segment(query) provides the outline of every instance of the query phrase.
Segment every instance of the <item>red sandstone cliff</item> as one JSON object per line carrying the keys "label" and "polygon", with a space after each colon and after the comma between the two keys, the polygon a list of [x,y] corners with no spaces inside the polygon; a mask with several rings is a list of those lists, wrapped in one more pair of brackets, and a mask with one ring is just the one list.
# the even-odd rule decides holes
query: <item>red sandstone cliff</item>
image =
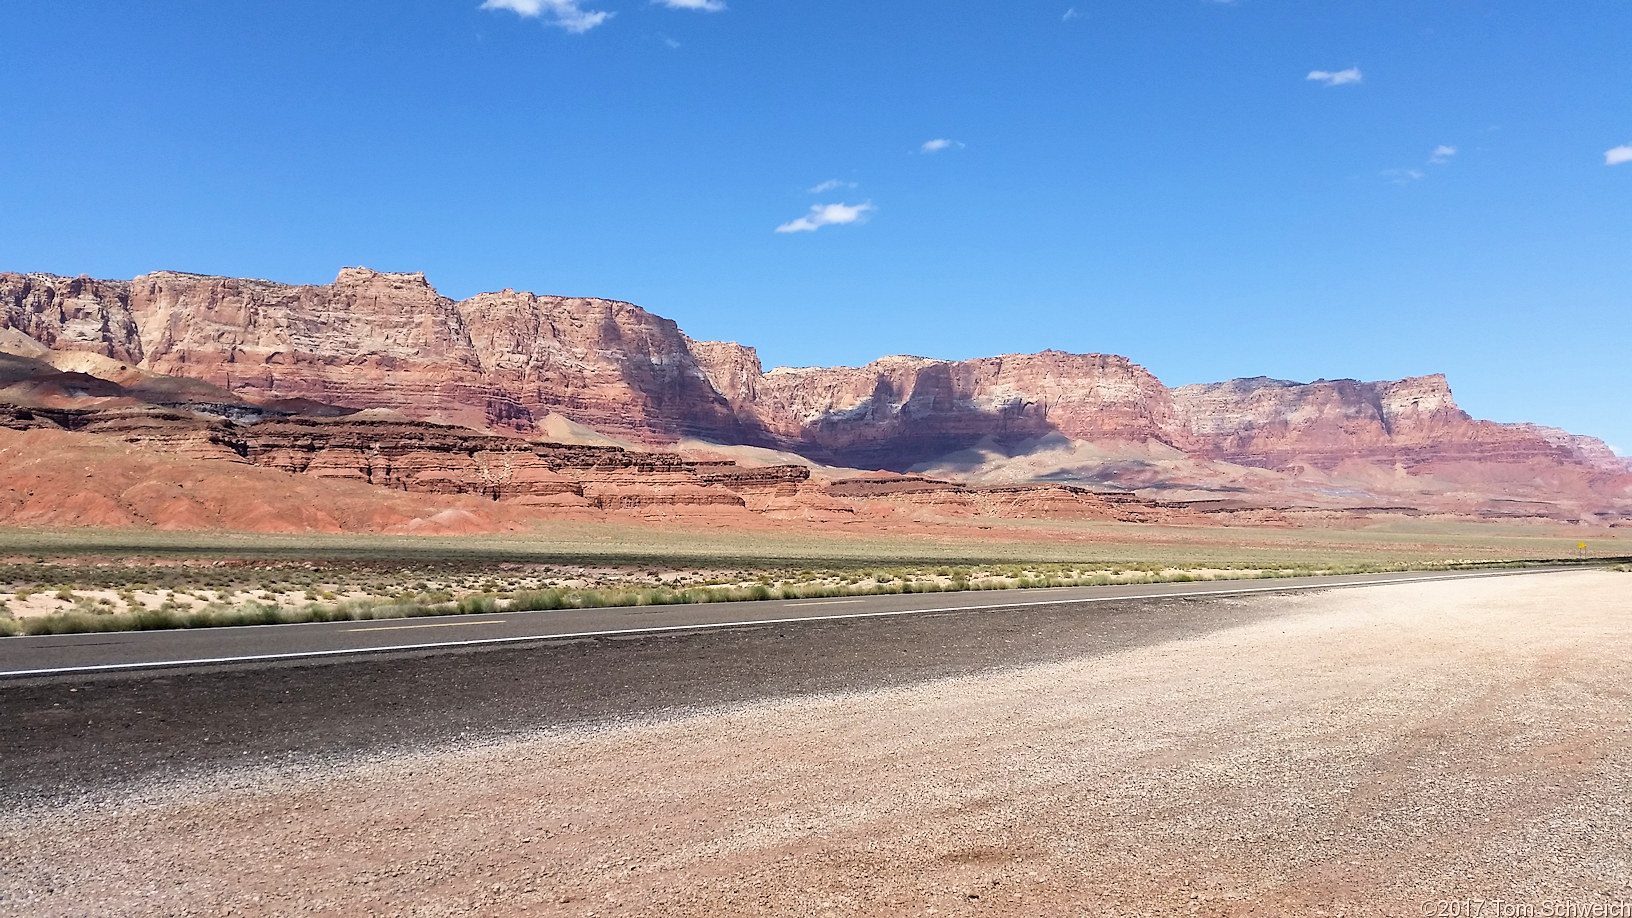
{"label": "red sandstone cliff", "polygon": [[[627,303],[501,291],[456,302],[437,293],[420,274],[391,274],[348,267],[331,284],[300,286],[159,271],[125,282],[0,273],[0,348],[16,354],[86,352],[107,358],[128,373],[190,378],[209,385],[182,401],[208,401],[214,391],[263,404],[302,400],[354,409],[390,407],[411,417],[527,432],[549,412],[635,442],[666,443],[685,437],[780,448],[836,465],[905,470],[964,449],[1022,450],[1047,437],[1147,455],[1159,451],[1323,481],[1339,475],[1395,494],[1457,489],[1497,496],[1516,488],[1532,499],[1555,491],[1587,504],[1632,501],[1629,466],[1597,441],[1546,428],[1475,421],[1457,407],[1442,375],[1373,383],[1344,380],[1300,384],[1259,378],[1168,389],[1148,371],[1122,357],[1048,352],[957,361],[892,356],[859,368],[763,369],[753,349],[732,343],[691,341],[671,322]],[[86,380],[64,376],[24,383],[67,392]]]}
{"label": "red sandstone cliff", "polygon": [[1353,460],[1414,464],[1430,461],[1514,462],[1540,458],[1572,463],[1599,464],[1612,471],[1623,464],[1600,442],[1530,425],[1507,425],[1475,420],[1456,406],[1444,375],[1432,375],[1389,382],[1325,381],[1303,384],[1261,378],[1179,387],[1172,394],[1181,422],[1177,437],[1197,453],[1240,464],[1277,469],[1301,462],[1325,469]]}
{"label": "red sandstone cliff", "polygon": [[253,401],[300,398],[358,409],[386,406],[418,416],[524,430],[552,410],[605,432],[653,442],[684,436],[739,437],[731,407],[704,379],[675,324],[625,303],[500,291],[457,302],[439,295],[420,274],[389,274],[348,267],[331,284],[307,286],[160,272],[125,282],[0,273],[0,328],[15,329],[54,350],[87,351],[123,361],[153,373],[201,379]]}
{"label": "red sandstone cliff", "polygon": [[1146,370],[1119,356],[1045,352],[954,362],[911,357],[888,357],[861,368],[776,369],[758,379],[753,400],[745,406],[756,425],[781,446],[847,465],[902,469],[920,460],[954,451],[987,437],[1016,441],[1057,431],[1078,439],[1138,442],[1161,438],[1174,425],[1173,404],[1168,390]]}

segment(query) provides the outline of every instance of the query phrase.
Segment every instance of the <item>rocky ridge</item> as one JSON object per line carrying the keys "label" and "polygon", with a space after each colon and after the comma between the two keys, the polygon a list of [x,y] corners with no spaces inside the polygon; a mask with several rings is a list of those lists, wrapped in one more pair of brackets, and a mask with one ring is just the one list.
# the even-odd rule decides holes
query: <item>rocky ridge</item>
{"label": "rocky ridge", "polygon": [[395,490],[448,495],[470,495],[536,506],[613,510],[649,506],[725,506],[767,509],[797,496],[811,475],[808,468],[797,465],[745,468],[728,461],[691,461],[671,453],[638,452],[615,447],[540,442],[450,426],[368,415],[329,419],[281,417],[245,425],[195,412],[132,407],[34,408],[13,405],[0,407],[0,427],[18,430],[57,430],[92,435],[191,458],[257,466],[320,478],[359,482]]}
{"label": "rocky ridge", "polygon": [[[239,478],[232,468],[257,467],[325,481],[354,483],[408,493],[476,498],[503,503],[505,512],[549,516],[585,511],[704,515],[736,512],[815,521],[902,516],[1066,517],[1144,521],[1186,516],[1185,508],[1157,504],[1129,495],[1104,495],[1082,488],[1051,484],[985,487],[919,477],[891,476],[816,480],[805,465],[743,466],[728,460],[701,460],[611,446],[556,443],[392,417],[389,412],[366,411],[339,418],[273,417],[245,424],[192,410],[138,406],[119,400],[74,407],[0,405],[0,431],[72,436],[136,448],[150,455],[169,455],[216,469],[211,478]],[[9,482],[0,498],[0,519],[7,518],[7,499],[33,504],[31,522],[57,521],[40,486],[26,487],[26,498],[17,496],[19,482]],[[128,494],[89,495],[82,482],[58,500],[83,503],[93,495],[115,505]],[[121,518],[105,507],[102,519]]]}
{"label": "rocky ridge", "polygon": [[[391,407],[414,419],[528,435],[552,414],[636,443],[663,445],[687,438],[789,451],[829,465],[902,471],[945,466],[944,457],[973,449],[1010,460],[1050,438],[1091,445],[1128,467],[1155,453],[1173,453],[1195,463],[1264,470],[1338,493],[1354,488],[1421,501],[1446,493],[1571,503],[1572,512],[1619,512],[1632,506],[1632,467],[1598,441],[1542,427],[1477,421],[1457,407],[1443,375],[1384,382],[1325,380],[1304,384],[1261,378],[1170,388],[1124,356],[1049,352],[955,361],[890,356],[860,368],[763,368],[754,350],[734,343],[693,341],[669,321],[625,302],[501,291],[456,301],[438,294],[420,274],[393,274],[348,267],[330,284],[305,286],[158,271],[127,282],[0,273],[0,348],[32,361],[76,355],[112,363],[83,378],[22,381],[35,391],[119,396],[88,379],[130,386],[185,378],[198,387],[165,404],[257,406],[268,417]],[[1105,483],[1110,460],[1099,469],[1029,469],[1035,479]]]}
{"label": "rocky ridge", "polygon": [[198,379],[251,401],[302,399],[357,409],[391,406],[412,415],[528,432],[543,415],[555,412],[604,432],[654,442],[685,435],[719,437],[736,430],[735,416],[697,368],[675,323],[628,304],[605,300],[538,296],[507,290],[456,302],[437,293],[420,274],[389,274],[348,267],[331,284],[301,286],[158,271],[127,282],[0,273],[0,328],[15,330],[48,350],[91,352],[157,375]]}

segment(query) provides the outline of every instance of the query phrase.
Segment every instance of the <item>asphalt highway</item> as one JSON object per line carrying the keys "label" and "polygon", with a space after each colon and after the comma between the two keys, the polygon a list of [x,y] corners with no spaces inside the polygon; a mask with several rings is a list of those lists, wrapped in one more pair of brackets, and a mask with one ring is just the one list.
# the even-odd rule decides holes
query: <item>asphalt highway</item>
{"label": "asphalt highway", "polygon": [[586,609],[222,628],[15,637],[0,639],[0,678],[84,674],[115,671],[258,662],[542,641],[643,635],[824,620],[1021,609],[1030,607],[1210,595],[1246,595],[1437,579],[1513,575],[1523,570],[1429,572],[1016,590],[902,594],[839,598]]}
{"label": "asphalt highway", "polygon": [[1183,583],[1140,586],[900,595],[821,600],[626,608],[345,623],[0,639],[0,758],[0,808],[32,801],[56,807],[87,796],[143,794],[156,782],[233,770],[343,768],[356,758],[454,746],[546,730],[676,715],[771,699],[858,692],[1066,660],[1086,659],[1259,622],[1304,608],[1293,597],[1333,588],[1389,590],[1394,583],[1521,573],[1506,571]]}

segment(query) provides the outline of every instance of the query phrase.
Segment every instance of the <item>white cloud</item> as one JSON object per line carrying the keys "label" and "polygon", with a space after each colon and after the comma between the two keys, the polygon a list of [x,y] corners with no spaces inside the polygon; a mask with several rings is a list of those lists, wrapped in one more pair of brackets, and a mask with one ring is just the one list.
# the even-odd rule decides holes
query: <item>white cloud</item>
{"label": "white cloud", "polygon": [[[1405,185],[1424,179],[1427,175],[1421,168],[1397,168],[1382,171],[1381,175],[1394,184]],[[1458,147],[1442,144],[1435,147],[1426,162],[1430,165],[1443,165],[1449,162],[1458,152]]]}
{"label": "white cloud", "polygon": [[858,182],[840,180],[835,178],[824,181],[808,189],[808,193],[813,194],[822,194],[831,191],[841,189],[854,189],[858,187]]}
{"label": "white cloud", "polygon": [[1611,166],[1625,163],[1632,162],[1632,144],[1626,144],[1611,149],[1605,152],[1605,164]]}
{"label": "white cloud", "polygon": [[525,18],[547,17],[550,22],[573,34],[581,34],[602,24],[614,14],[609,12],[584,10],[579,4],[579,0],[484,0],[481,9],[508,9]]}
{"label": "white cloud", "polygon": [[841,203],[813,205],[806,215],[777,227],[775,233],[791,233],[815,231],[824,226],[835,225],[844,225],[865,222],[866,215],[876,209],[875,205],[869,201],[856,205],[849,205]]}
{"label": "white cloud", "polygon": [[671,49],[678,49],[682,46],[681,42],[666,34],[662,33],[658,33],[657,37],[665,46]]}
{"label": "white cloud", "polygon": [[1363,77],[1359,67],[1351,67],[1340,71],[1329,71],[1319,70],[1311,71],[1305,78],[1309,81],[1314,81],[1322,83],[1327,86],[1336,86],[1361,82]]}
{"label": "white cloud", "polygon": [[1081,15],[1075,7],[1070,7],[1064,12],[1061,22],[1068,22],[1074,19],[1080,18]]}
{"label": "white cloud", "polygon": [[673,9],[692,10],[710,12],[717,12],[724,11],[727,7],[723,0],[654,0],[657,4]]}
{"label": "white cloud", "polygon": [[965,143],[945,138],[937,138],[925,142],[921,145],[919,152],[927,154],[937,153],[949,149],[961,149],[965,147]]}

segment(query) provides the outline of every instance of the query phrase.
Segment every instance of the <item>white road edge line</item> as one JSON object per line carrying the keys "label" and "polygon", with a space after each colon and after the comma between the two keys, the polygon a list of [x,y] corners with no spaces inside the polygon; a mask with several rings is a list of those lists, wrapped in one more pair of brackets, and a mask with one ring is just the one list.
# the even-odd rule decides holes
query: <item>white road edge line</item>
{"label": "white road edge line", "polygon": [[364,633],[380,631],[405,630],[430,628],[451,627],[461,627],[502,624],[507,623],[503,620],[491,619],[463,622],[444,622],[401,625],[377,625],[340,629],[340,633]]}
{"label": "white road edge line", "polygon": [[1111,596],[1004,603],[982,606],[968,606],[836,614],[741,621],[734,621],[480,639],[385,646],[135,663],[123,663],[27,670],[0,671],[2,678],[93,672],[297,659],[318,657],[583,638],[827,621],[855,618],[871,618],[1104,602],[1296,591],[1397,584],[1426,581],[1461,579],[1530,572],[1518,570],[1435,575],[1346,583],[1301,584],[1211,591],[1195,590],[1155,594]]}

